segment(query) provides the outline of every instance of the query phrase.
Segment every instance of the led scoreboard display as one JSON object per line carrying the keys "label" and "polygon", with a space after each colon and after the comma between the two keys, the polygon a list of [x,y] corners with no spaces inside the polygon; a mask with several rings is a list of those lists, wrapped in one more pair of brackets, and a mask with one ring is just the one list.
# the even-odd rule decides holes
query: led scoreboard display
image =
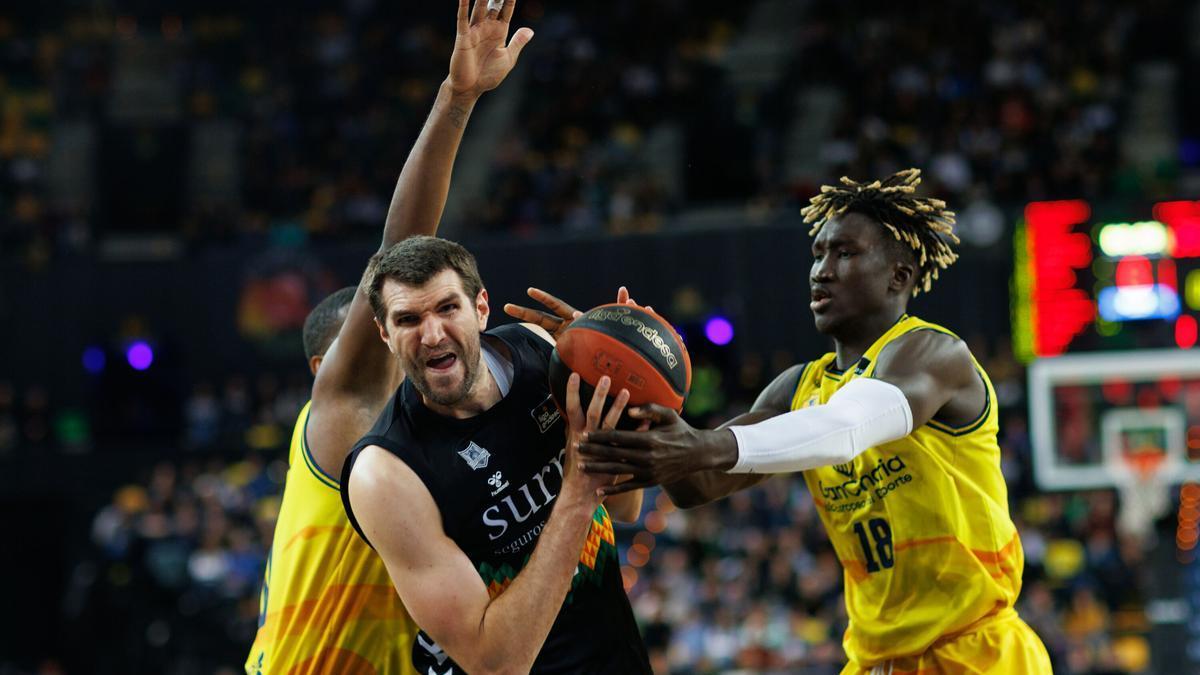
{"label": "led scoreboard display", "polygon": [[1029,203],[1015,233],[1014,317],[1014,349],[1023,360],[1080,351],[1165,347],[1191,348],[1197,344],[1197,323],[1200,318],[1200,202],[1184,201],[1161,202],[1152,207],[1152,219],[1119,221],[1094,218],[1089,203],[1078,200]]}

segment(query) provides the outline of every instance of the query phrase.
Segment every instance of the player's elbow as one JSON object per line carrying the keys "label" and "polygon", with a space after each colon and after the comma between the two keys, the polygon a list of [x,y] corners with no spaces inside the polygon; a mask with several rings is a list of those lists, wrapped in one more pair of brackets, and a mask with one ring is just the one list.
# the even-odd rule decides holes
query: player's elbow
{"label": "player's elbow", "polygon": [[506,675],[527,674],[531,669],[539,649],[528,643],[520,644],[518,640],[504,639],[500,636],[481,634],[478,640],[462,653],[458,654],[450,653],[451,657],[462,666],[465,672],[483,675]]}

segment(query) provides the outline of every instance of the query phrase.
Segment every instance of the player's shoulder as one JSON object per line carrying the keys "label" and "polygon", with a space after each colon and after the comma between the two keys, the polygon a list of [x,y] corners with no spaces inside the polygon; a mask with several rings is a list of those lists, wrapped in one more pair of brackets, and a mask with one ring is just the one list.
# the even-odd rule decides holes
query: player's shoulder
{"label": "player's shoulder", "polygon": [[[370,544],[388,543],[403,532],[416,534],[430,527],[440,527],[437,508],[432,494],[416,472],[403,458],[378,445],[368,445],[355,452],[352,468],[345,476],[344,504],[351,521],[357,531]],[[396,520],[396,513],[410,516]],[[396,529],[401,520],[403,525]]]}
{"label": "player's shoulder", "polygon": [[380,445],[368,444],[355,452],[353,465],[348,472],[347,479],[357,493],[370,495],[397,487],[401,487],[410,481],[421,480],[404,459]]}
{"label": "player's shoulder", "polygon": [[524,323],[509,323],[487,331],[484,335],[491,339],[491,344],[500,349],[501,354],[518,364],[531,366],[540,371],[548,366],[555,344],[553,337],[543,329],[535,325]]}
{"label": "player's shoulder", "polygon": [[940,325],[920,320],[916,320],[905,330],[892,338],[884,348],[884,350],[902,348],[951,356],[970,357],[971,353],[966,341],[952,331]]}
{"label": "player's shoulder", "polygon": [[357,517],[362,520],[364,516],[376,511],[387,512],[403,506],[407,502],[429,494],[418,474],[403,458],[379,445],[369,444],[355,452],[344,474],[347,497]]}
{"label": "player's shoulder", "polygon": [[915,327],[896,336],[887,343],[880,352],[876,374],[898,371],[931,371],[941,373],[972,372],[976,367],[974,358],[967,343],[956,334],[935,324],[923,322]]}

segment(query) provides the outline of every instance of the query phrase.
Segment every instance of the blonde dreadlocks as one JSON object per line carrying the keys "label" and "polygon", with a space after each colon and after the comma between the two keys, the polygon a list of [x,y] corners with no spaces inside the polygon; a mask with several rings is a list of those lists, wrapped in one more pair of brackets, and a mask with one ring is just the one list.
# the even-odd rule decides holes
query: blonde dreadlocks
{"label": "blonde dreadlocks", "polygon": [[890,231],[896,241],[905,244],[915,255],[919,269],[919,276],[912,292],[913,296],[930,289],[940,272],[958,259],[958,255],[951,248],[950,243],[959,244],[959,239],[954,233],[955,213],[946,209],[946,203],[940,199],[914,197],[915,190],[921,181],[919,169],[912,168],[895,173],[885,179],[866,184],[842,177],[840,186],[825,185],[801,212],[806,224],[812,224],[809,235],[814,237],[825,223],[847,211],[862,213],[877,220]]}

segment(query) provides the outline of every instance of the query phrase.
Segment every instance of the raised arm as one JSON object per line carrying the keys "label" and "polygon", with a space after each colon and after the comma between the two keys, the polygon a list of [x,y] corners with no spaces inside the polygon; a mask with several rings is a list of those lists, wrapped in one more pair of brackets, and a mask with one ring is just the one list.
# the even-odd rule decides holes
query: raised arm
{"label": "raised arm", "polygon": [[[435,233],[446,202],[454,161],[469,117],[479,96],[500,84],[514,66],[522,49],[534,35],[529,28],[519,29],[505,46],[516,0],[506,0],[499,11],[487,11],[487,0],[477,0],[473,11],[468,18],[467,0],[459,0],[456,39],[448,75],[440,88],[431,113],[409,155],[397,181],[384,226],[380,251],[412,235]],[[403,375],[379,336],[366,295],[360,284],[338,337],[326,352],[314,385],[308,444],[320,468],[333,477],[338,475],[348,448],[370,424]],[[349,416],[364,420],[367,426],[323,423],[329,419],[345,419]],[[355,433],[342,434],[349,425]]]}
{"label": "raised arm", "polygon": [[468,120],[480,95],[497,87],[511,71],[524,47],[534,36],[530,28],[519,28],[505,47],[516,0],[504,0],[501,10],[488,12],[486,0],[477,0],[469,19],[467,12],[467,0],[459,0],[456,39],[448,76],[441,85],[431,113],[417,140],[399,177],[390,204],[381,245],[381,251],[413,234],[434,234],[443,212],[449,190],[453,165]]}
{"label": "raised arm", "polygon": [[[457,663],[470,673],[528,673],[562,607],[600,500],[596,490],[603,482],[576,469],[573,449],[566,452],[563,483],[551,513],[527,564],[508,587],[492,598],[469,558],[444,532],[438,508],[425,486],[402,460],[373,445],[362,452],[350,479],[349,500],[361,528],[383,559],[403,603],[415,620]],[[566,443],[570,449],[580,430],[599,427],[603,395],[596,396],[585,417],[579,409],[579,380],[576,374],[568,384],[568,416],[571,432]],[[603,422],[607,428],[615,425],[629,396],[623,390]],[[602,381],[596,393],[606,395],[609,383]]]}

